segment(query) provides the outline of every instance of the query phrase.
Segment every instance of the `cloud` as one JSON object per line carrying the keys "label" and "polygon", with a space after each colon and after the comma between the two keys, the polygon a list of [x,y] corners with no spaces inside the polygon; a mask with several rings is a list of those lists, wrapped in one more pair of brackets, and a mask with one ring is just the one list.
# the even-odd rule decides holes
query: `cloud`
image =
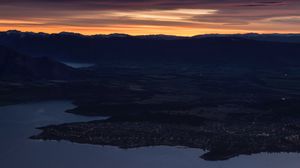
{"label": "cloud", "polygon": [[287,24],[285,23],[292,24],[300,24],[300,16],[296,17],[292,16],[293,17],[283,17],[273,18],[269,20],[272,22],[283,23]]}
{"label": "cloud", "polygon": [[177,29],[177,30],[189,29],[184,31],[192,33],[205,32],[209,29],[213,32],[224,32],[224,30],[237,31],[251,31],[255,32],[262,31],[278,31],[271,25],[283,26],[292,32],[299,32],[293,27],[300,26],[299,20],[300,2],[297,0],[83,0],[0,0],[0,24],[12,29],[16,27],[30,29],[30,25],[34,29],[44,30],[46,26],[48,30],[52,29],[61,30],[64,28],[75,28],[96,30],[100,27],[111,28],[112,31],[121,30],[122,26],[126,28],[130,27],[141,33],[145,27],[150,27],[156,30],[162,27],[167,27],[171,30]]}

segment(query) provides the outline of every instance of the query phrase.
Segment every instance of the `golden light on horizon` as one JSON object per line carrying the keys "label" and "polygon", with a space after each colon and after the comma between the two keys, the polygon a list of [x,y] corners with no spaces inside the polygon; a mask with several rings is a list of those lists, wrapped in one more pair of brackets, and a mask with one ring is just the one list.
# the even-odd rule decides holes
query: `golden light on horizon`
{"label": "golden light on horizon", "polygon": [[42,24],[42,23],[34,21],[19,20],[4,20],[0,19],[0,24],[4,24],[2,25],[9,24]]}
{"label": "golden light on horizon", "polygon": [[300,2],[290,1],[289,3],[275,2],[271,3],[267,2],[249,2],[245,0],[239,0],[232,2],[212,2],[208,1],[202,2],[197,2],[193,0],[187,2],[183,2],[168,0],[168,3],[157,1],[143,1],[139,2],[133,1],[127,1],[123,3],[117,2],[91,1],[87,2],[83,1],[75,1],[71,3],[64,1],[49,1],[45,2],[29,1],[14,0],[15,4],[0,4],[0,31],[13,30],[53,33],[58,33],[63,31],[80,33],[85,35],[100,34],[122,33],[132,35],[161,34],[185,36],[191,36],[199,34],[206,34],[217,33],[222,34],[245,33],[300,33],[300,15],[299,17]]}
{"label": "golden light on horizon", "polygon": [[[172,28],[166,27],[151,27],[145,26],[130,28],[132,27],[124,27],[124,25],[121,26],[123,27],[103,28],[95,28],[73,27],[75,26],[70,27],[66,26],[67,27],[45,27],[40,28],[24,27],[20,26],[13,29],[9,27],[2,27],[1,26],[0,31],[17,30],[25,32],[34,32],[39,33],[37,32],[51,33],[70,32],[79,33],[85,35],[108,34],[119,33],[123,34],[136,35],[150,35],[163,34],[167,35],[186,36],[191,36],[205,34],[222,34],[249,33],[253,33],[253,31],[247,30],[226,30],[210,29],[186,28],[176,27]],[[268,31],[255,31],[255,33],[271,33]],[[273,33],[290,33],[286,31],[277,31],[275,32],[270,32]]]}

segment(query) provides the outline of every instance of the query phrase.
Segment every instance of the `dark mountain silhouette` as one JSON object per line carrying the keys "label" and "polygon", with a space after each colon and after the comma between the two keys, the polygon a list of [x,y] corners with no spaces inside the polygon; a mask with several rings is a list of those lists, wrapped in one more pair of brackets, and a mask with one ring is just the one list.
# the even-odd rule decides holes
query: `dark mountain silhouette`
{"label": "dark mountain silhouette", "polygon": [[32,58],[28,56],[20,54],[14,51],[4,47],[0,46],[0,80],[15,80],[19,81],[42,80],[62,80],[79,79],[85,77],[85,73],[67,66],[63,64],[44,57],[36,58]]}
{"label": "dark mountain silhouette", "polygon": [[300,34],[261,34],[253,33],[250,33],[246,34],[214,34],[202,35],[198,35],[191,38],[198,38],[198,39],[210,37],[236,37],[248,39],[262,41],[278,42],[295,43],[300,43]]}
{"label": "dark mountain silhouette", "polygon": [[[288,66],[300,64],[300,43],[289,43],[279,42],[284,40],[274,40],[263,41],[265,35],[250,34],[240,35],[211,35],[190,37],[182,37],[158,35],[144,36],[131,36],[122,34],[102,35],[86,36],[79,34],[65,32],[57,34],[33,33],[25,33],[16,31],[0,32],[0,45],[6,46],[22,53],[37,57],[45,56],[53,59],[69,61],[109,63],[123,63],[132,62],[140,64],[150,65],[162,63],[175,64],[193,64],[197,65],[204,64],[252,66]],[[289,35],[280,35],[284,38],[287,36]],[[300,38],[295,34],[295,39]]]}

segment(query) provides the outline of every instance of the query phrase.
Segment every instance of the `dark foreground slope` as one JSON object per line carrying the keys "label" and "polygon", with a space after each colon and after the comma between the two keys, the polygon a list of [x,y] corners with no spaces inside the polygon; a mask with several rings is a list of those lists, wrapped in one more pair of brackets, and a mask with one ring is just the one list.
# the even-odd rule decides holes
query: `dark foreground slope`
{"label": "dark foreground slope", "polygon": [[84,81],[87,79],[94,79],[95,75],[93,72],[79,69],[75,69],[66,65],[45,57],[31,57],[12,50],[5,47],[0,46],[0,105],[4,105],[9,104],[32,101],[39,101],[47,99],[64,99],[68,98],[69,93],[74,95],[76,90],[86,87],[86,85],[81,85],[79,81]]}

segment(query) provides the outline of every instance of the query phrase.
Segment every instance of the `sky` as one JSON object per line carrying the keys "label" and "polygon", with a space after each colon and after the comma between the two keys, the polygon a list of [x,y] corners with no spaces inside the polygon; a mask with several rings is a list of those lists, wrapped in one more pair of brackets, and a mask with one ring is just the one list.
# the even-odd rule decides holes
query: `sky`
{"label": "sky", "polygon": [[222,34],[245,33],[300,33],[300,0],[0,0],[0,31],[13,30],[51,33],[66,32],[77,32],[83,34],[101,34],[122,33],[134,35],[157,34],[163,34],[185,36],[190,36],[200,34],[208,34],[217,33]]}

